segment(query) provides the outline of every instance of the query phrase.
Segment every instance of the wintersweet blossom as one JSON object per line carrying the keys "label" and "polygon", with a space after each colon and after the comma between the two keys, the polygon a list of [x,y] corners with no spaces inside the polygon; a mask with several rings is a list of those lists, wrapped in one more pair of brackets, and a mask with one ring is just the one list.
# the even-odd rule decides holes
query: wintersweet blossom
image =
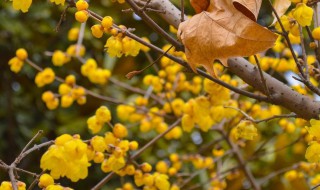
{"label": "wintersweet blossom", "polygon": [[302,27],[309,26],[311,25],[311,23],[313,16],[313,10],[312,8],[307,6],[307,5],[303,3],[299,3],[293,11],[293,16]]}
{"label": "wintersweet blossom", "polygon": [[32,3],[32,0],[13,0],[13,4],[12,4],[14,9],[19,10],[20,10],[24,13],[28,12],[28,10]]}

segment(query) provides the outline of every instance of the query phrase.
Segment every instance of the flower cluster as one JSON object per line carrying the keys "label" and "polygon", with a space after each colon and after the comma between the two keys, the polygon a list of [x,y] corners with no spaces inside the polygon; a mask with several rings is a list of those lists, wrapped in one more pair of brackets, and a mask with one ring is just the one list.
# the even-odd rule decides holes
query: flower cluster
{"label": "flower cluster", "polygon": [[[100,143],[104,143],[105,151],[107,151],[108,155],[109,156],[105,158],[101,164],[101,168],[103,172],[110,172],[112,171],[117,173],[117,174],[122,176],[127,175],[132,175],[136,168],[132,165],[126,165],[126,159],[127,153],[130,149],[130,142],[127,140],[120,140],[122,139],[116,136],[114,131],[112,132],[108,132],[105,134],[104,141]],[[122,124],[117,124],[120,125]],[[138,147],[133,147],[136,148]]]}
{"label": "flower cluster", "polygon": [[73,189],[66,187],[64,187],[58,184],[54,184],[54,180],[52,176],[48,174],[45,173],[40,176],[38,185],[41,189],[46,190],[73,190]]}
{"label": "flower cluster", "polygon": [[38,87],[42,87],[46,85],[51,84],[55,79],[55,75],[54,71],[50,68],[45,68],[44,70],[38,73],[37,74],[35,78],[35,82]]}
{"label": "flower cluster", "polygon": [[42,99],[46,104],[47,108],[51,110],[56,109],[59,105],[59,96],[61,99],[61,107],[65,108],[70,107],[73,103],[75,101],[80,105],[82,105],[86,103],[86,95],[85,97],[86,92],[84,88],[76,85],[76,80],[74,75],[68,75],[65,79],[64,83],[59,84],[59,91],[58,89],[59,94],[55,94],[51,91],[45,91],[42,95]]}
{"label": "flower cluster", "polygon": [[168,176],[164,174],[161,174],[157,172],[154,172],[153,174],[146,172],[147,173],[143,173],[143,171],[139,170],[137,170],[134,175],[134,179],[135,183],[138,187],[143,186],[144,186],[144,189],[151,189],[166,190],[170,190],[170,184],[168,180]]}
{"label": "flower cluster", "polygon": [[121,33],[120,35],[114,36],[109,37],[105,45],[105,48],[107,48],[107,53],[112,57],[116,57],[114,56],[120,57],[124,54],[126,56],[130,55],[131,56],[137,56],[140,50],[141,46],[138,42],[126,36],[124,37],[123,38]]}
{"label": "flower cluster", "polygon": [[[106,41],[105,48],[107,49],[107,53],[112,57],[120,57],[124,54],[126,56],[137,56],[139,52],[142,47],[142,45],[136,41],[126,36],[124,36],[124,32],[126,31],[126,27],[122,25],[118,27],[114,27],[113,25],[113,21],[112,17],[108,16],[105,16],[102,20],[100,24],[96,24],[91,27],[91,31],[93,36],[97,38],[101,38],[102,37],[104,33],[111,34],[112,36],[108,38],[107,43]],[[143,47],[144,51],[148,51],[146,47]]]}
{"label": "flower cluster", "polygon": [[[2,183],[1,181],[0,190],[13,190],[12,183],[8,181],[3,181]],[[19,180],[16,184],[18,188],[18,190],[26,190],[26,184],[20,181]]]}
{"label": "flower cluster", "polygon": [[[24,13],[28,12],[29,9],[32,3],[32,0],[13,0],[13,1],[12,5],[15,10],[20,10]],[[57,5],[62,4],[60,5],[64,5],[65,1],[66,0],[50,0],[51,2],[56,4]]]}
{"label": "flower cluster", "polygon": [[97,65],[96,61],[93,59],[88,59],[81,67],[81,74],[86,77],[93,83],[98,84],[102,84],[100,85],[106,84],[108,80],[111,76],[111,74],[110,70],[106,69],[99,68]]}
{"label": "flower cluster", "polygon": [[235,131],[233,133],[235,139],[243,138],[244,139],[249,140],[253,140],[258,136],[257,132],[257,128],[254,125],[254,123],[248,120],[243,120],[238,123],[238,124],[234,129]]}
{"label": "flower cluster", "polygon": [[314,163],[319,163],[320,161],[320,125],[320,121],[313,119],[310,120],[311,127],[308,127],[307,129],[309,134],[311,135],[312,139],[309,143],[309,145],[306,151],[305,156],[308,161]]}
{"label": "flower cluster", "polygon": [[86,103],[85,89],[82,87],[76,86],[75,82],[76,82],[75,76],[73,75],[68,75],[65,80],[65,82],[60,84],[59,87],[59,93],[61,96],[61,107],[66,107],[64,108],[71,106],[74,101],[77,101],[78,105],[82,105]]}
{"label": "flower cluster", "polygon": [[190,132],[194,127],[196,123],[202,131],[207,131],[216,123],[220,122],[222,119],[234,117],[238,113],[233,110],[225,110],[228,109],[223,106],[231,106],[236,108],[238,106],[236,102],[230,99],[230,91],[208,80],[204,80],[204,85],[205,91],[209,94],[207,97],[203,96],[200,96],[194,99],[190,99],[184,106],[183,109],[182,126],[185,132]]}
{"label": "flower cluster", "polygon": [[12,5],[15,10],[20,10],[24,13],[28,12],[28,10],[32,3],[32,0],[13,0],[13,4]]}
{"label": "flower cluster", "polygon": [[111,114],[109,110],[106,106],[100,106],[96,111],[95,115],[90,117],[87,121],[87,123],[88,127],[93,134],[99,133],[104,125],[106,123],[110,122],[111,118]]}
{"label": "flower cluster", "polygon": [[[73,57],[80,56],[80,57],[84,55],[86,50],[85,51],[85,47],[83,45],[79,45],[73,44],[74,45],[70,45],[65,52],[60,50],[55,50],[52,55],[52,59],[51,59],[54,66],[56,66],[60,67],[71,61],[72,56]],[[78,35],[76,34],[70,34],[70,36],[69,38],[71,42],[75,37],[71,35]],[[76,33],[76,30],[75,32],[72,33]]]}
{"label": "flower cluster", "polygon": [[91,164],[89,162],[87,154],[87,145],[81,139],[79,135],[72,136],[67,134],[65,134],[56,138],[54,145],[51,145],[47,151],[42,155],[40,163],[40,167],[44,170],[50,170],[50,174],[54,179],[58,179],[61,177],[68,177],[71,181],[76,182],[80,179],[85,179],[88,175],[88,168]]}
{"label": "flower cluster", "polygon": [[75,15],[75,19],[79,22],[81,23],[86,22],[89,17],[89,12],[87,10],[89,6],[89,4],[84,0],[80,0],[76,2],[77,13],[76,11]]}
{"label": "flower cluster", "polygon": [[16,72],[14,73],[18,73],[22,68],[24,64],[24,61],[28,58],[28,54],[26,50],[22,48],[21,48],[17,50],[16,51],[16,56],[9,60],[8,64],[9,64],[11,71]]}

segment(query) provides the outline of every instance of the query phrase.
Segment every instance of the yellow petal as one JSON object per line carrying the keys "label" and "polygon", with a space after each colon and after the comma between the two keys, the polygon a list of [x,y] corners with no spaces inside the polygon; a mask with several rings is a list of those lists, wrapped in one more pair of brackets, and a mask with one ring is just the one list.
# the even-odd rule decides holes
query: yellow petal
{"label": "yellow petal", "polygon": [[13,0],[13,8],[17,10],[21,10],[23,13],[28,12],[29,7],[31,6],[32,0]]}

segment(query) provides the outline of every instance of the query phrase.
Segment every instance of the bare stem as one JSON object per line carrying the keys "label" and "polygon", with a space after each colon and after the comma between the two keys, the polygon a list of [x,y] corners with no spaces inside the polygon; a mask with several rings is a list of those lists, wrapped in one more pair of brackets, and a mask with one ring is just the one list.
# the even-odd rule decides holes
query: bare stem
{"label": "bare stem", "polygon": [[237,160],[240,167],[243,171],[250,183],[252,188],[255,190],[259,190],[261,189],[259,184],[257,182],[247,165],[240,152],[237,145],[232,142],[229,138],[226,132],[222,129],[223,130],[219,130],[219,131],[227,142],[230,147],[234,153],[234,156],[235,154]]}
{"label": "bare stem", "polygon": [[177,41],[177,40],[173,38],[157,24],[141,9],[140,8],[133,0],[126,0],[127,3],[131,6],[135,13],[141,17],[146,23],[158,33],[162,36],[169,42],[174,46],[175,46],[177,50],[181,50],[183,49],[183,45]]}
{"label": "bare stem", "polygon": [[264,77],[263,72],[260,65],[260,61],[258,59],[256,55],[254,55],[255,60],[257,64],[259,71],[259,72],[263,86],[265,90],[265,93],[270,100],[272,98],[268,87],[266,83],[266,79]]}
{"label": "bare stem", "polygon": [[17,158],[16,160],[16,164],[18,164],[21,160],[22,158],[21,157],[22,155],[27,149],[35,140],[35,139],[39,137],[43,132],[42,130],[39,130],[36,134],[27,144],[23,149],[20,154]]}

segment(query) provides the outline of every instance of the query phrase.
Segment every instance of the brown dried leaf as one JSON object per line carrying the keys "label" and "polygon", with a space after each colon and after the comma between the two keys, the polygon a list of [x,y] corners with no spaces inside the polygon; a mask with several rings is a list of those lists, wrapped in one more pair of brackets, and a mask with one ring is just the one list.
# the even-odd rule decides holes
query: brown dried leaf
{"label": "brown dried leaf", "polygon": [[194,9],[197,12],[195,13],[199,13],[203,11],[206,11],[209,6],[210,2],[210,0],[190,0],[191,5]]}
{"label": "brown dried leaf", "polygon": [[[273,8],[274,6],[275,10],[279,16],[280,17],[285,14],[285,13],[290,6],[291,5],[291,1],[289,0],[275,0],[274,5],[273,3]],[[272,26],[277,20],[277,19],[273,13],[274,19],[272,23]]]}
{"label": "brown dried leaf", "polygon": [[[230,0],[211,0],[209,9],[207,10],[211,12],[203,12],[194,16],[190,19],[180,24],[179,28],[178,35],[184,45],[187,58],[191,68],[195,71],[197,66],[202,65],[213,77],[215,74],[213,67],[213,60],[218,59],[226,66],[228,57],[247,56],[252,55],[265,50],[273,46],[277,36],[271,32],[250,19],[243,13],[238,11]],[[257,2],[256,0],[246,0],[247,4],[245,5],[250,5],[250,1]],[[251,13],[256,17],[256,13]],[[249,8],[250,11],[255,9]]]}
{"label": "brown dried leaf", "polygon": [[234,7],[238,10],[244,14],[249,18],[254,21],[258,20],[257,19],[258,14],[261,6],[262,0],[232,0]]}

